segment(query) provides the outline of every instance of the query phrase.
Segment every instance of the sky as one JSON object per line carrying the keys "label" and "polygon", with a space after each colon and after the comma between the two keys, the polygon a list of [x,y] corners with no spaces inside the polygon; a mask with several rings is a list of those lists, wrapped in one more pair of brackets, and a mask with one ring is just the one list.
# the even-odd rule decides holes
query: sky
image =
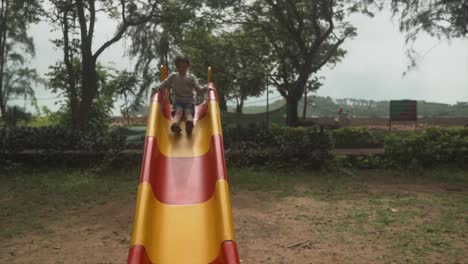
{"label": "sky", "polygon": [[409,61],[405,54],[407,47],[404,36],[398,29],[398,21],[392,21],[390,15],[382,14],[373,18],[362,16],[353,16],[352,23],[358,28],[358,37],[345,43],[343,47],[348,53],[342,62],[333,69],[326,69],[322,73],[325,78],[324,86],[318,91],[318,95],[327,96],[334,98],[357,98],[377,100],[412,99],[454,104],[458,101],[468,101],[468,39],[447,41],[431,37],[427,35],[420,35],[414,47],[421,55],[418,68],[410,71],[403,77],[403,73],[406,69]]}
{"label": "sky", "polygon": [[[411,99],[453,104],[462,101],[468,101],[468,39],[446,40],[441,40],[424,35],[420,35],[415,45],[416,50],[422,55],[418,68],[411,70],[406,76],[402,76],[408,64],[408,60],[405,54],[406,48],[404,34],[398,31],[398,22],[387,13],[378,13],[373,19],[362,15],[355,15],[349,19],[357,29],[358,36],[347,41],[341,46],[348,52],[343,61],[333,68],[325,67],[317,74],[325,77],[323,85],[316,94],[320,96],[329,96],[336,99],[341,98],[354,98],[374,100],[384,100]],[[42,22],[31,27],[30,32],[34,39],[36,47],[36,57],[31,61],[32,67],[36,68],[41,75],[49,71],[48,67],[61,59],[62,55],[61,51],[56,50],[50,40],[59,36],[47,23]],[[133,61],[124,55],[126,46],[131,42],[121,40],[103,53],[99,59],[100,62],[118,69],[133,69]],[[109,19],[101,18],[96,29],[94,51],[114,34],[115,23]],[[51,99],[57,96],[42,88],[38,88],[36,94],[40,105],[45,105],[54,110],[58,109],[58,105],[54,104],[60,99]],[[246,102],[246,106],[265,104],[265,95],[255,98],[251,98]],[[274,92],[269,97],[274,99],[279,98],[278,92]],[[20,100],[17,104],[26,104]]]}

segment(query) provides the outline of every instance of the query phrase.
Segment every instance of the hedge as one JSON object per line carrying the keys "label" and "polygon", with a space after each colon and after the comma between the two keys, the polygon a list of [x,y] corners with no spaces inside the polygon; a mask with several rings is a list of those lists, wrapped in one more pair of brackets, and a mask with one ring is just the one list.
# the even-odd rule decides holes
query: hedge
{"label": "hedge", "polygon": [[0,128],[0,154],[11,154],[18,153],[25,150],[32,150],[46,152],[61,152],[73,150],[82,150],[100,153],[107,152],[117,152],[125,148],[125,136],[121,135],[117,130],[101,131],[95,131],[79,132],[81,131],[60,127],[18,127],[13,129]]}
{"label": "hedge", "polygon": [[276,167],[291,167],[320,168],[333,159],[331,152],[333,148],[333,142],[329,132],[318,127],[306,128],[291,128],[274,126],[270,129],[252,126],[246,128],[240,127],[225,129],[223,134],[227,158],[229,163],[238,166],[260,166],[264,165]]}
{"label": "hedge", "polygon": [[[252,125],[248,127],[237,127],[223,128],[223,136],[226,154],[226,158],[230,165],[241,166],[262,166],[320,168],[334,159],[332,152],[334,146],[351,148],[384,147],[384,157],[363,157],[347,159],[345,163],[354,163],[361,164],[363,168],[384,167],[409,167],[416,166],[429,167],[439,164],[454,164],[468,165],[468,128],[448,129],[429,129],[418,131],[403,131],[393,132],[360,128],[344,128],[331,131],[318,127],[296,128],[280,127],[274,126],[270,128]],[[119,130],[81,132],[61,127],[20,127],[13,129],[0,128],[0,158],[8,156],[12,157],[26,150],[32,150],[47,154],[50,159],[54,159],[66,151],[85,151],[103,156],[112,156],[124,149],[129,148],[129,144],[125,142],[125,135]],[[138,149],[143,149],[143,145],[139,145]]]}
{"label": "hedge", "polygon": [[450,129],[438,129],[430,128],[417,133],[407,134],[390,134],[385,139],[385,156],[389,165],[403,167],[417,166],[430,167],[441,164],[457,163],[461,165],[468,164],[468,128]]}

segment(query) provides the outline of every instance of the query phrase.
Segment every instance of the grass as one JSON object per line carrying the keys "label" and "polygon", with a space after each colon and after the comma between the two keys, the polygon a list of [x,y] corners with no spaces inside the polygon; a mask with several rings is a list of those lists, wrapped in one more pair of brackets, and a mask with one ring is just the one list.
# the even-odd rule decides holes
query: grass
{"label": "grass", "polygon": [[[246,169],[229,171],[233,192],[245,190],[256,192],[261,196],[267,193],[274,193],[279,197],[304,197],[325,203],[314,211],[301,207],[302,212],[293,218],[299,222],[308,222],[312,228],[320,224],[318,239],[323,244],[332,239],[330,234],[338,235],[340,243],[355,243],[360,240],[363,245],[374,247],[375,251],[382,252],[381,260],[386,263],[425,263],[440,262],[440,258],[456,263],[466,258],[468,254],[465,250],[468,231],[468,194],[468,172],[450,166],[427,171],[420,171],[416,174],[406,171],[356,171],[339,169],[333,172],[277,171]],[[321,212],[318,216],[317,209]]]}
{"label": "grass", "polygon": [[[407,171],[395,171],[338,169],[329,172],[294,170],[275,170],[263,168],[229,168],[228,174],[232,193],[254,192],[261,198],[268,198],[273,203],[297,197],[315,201],[318,207],[310,208],[304,204],[295,206],[298,213],[290,217],[298,223],[305,223],[316,232],[315,243],[330,243],[335,240],[345,244],[360,244],[370,247],[381,254],[380,258],[382,263],[422,263],[445,262],[456,263],[466,258],[466,245],[468,230],[468,171],[447,167],[428,171],[420,171],[415,174]],[[19,168],[0,171],[0,238],[11,238],[17,235],[33,232],[47,232],[43,222],[62,218],[59,212],[65,208],[76,208],[84,204],[100,205],[107,202],[112,202],[114,196],[136,197],[138,179],[140,167],[134,167],[126,170],[54,169]]]}
{"label": "grass", "polygon": [[41,218],[52,218],[59,217],[60,209],[77,207],[83,203],[92,203],[99,204],[108,200],[110,195],[121,193],[136,193],[139,173],[139,168],[117,171],[97,171],[81,169],[41,169],[27,168],[14,170],[0,171],[0,237],[12,237],[18,234],[35,230],[43,230]]}

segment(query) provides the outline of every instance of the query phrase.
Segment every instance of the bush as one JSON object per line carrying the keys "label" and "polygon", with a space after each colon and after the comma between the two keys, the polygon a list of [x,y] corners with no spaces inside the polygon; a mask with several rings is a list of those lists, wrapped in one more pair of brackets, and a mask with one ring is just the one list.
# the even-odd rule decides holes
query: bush
{"label": "bush", "polygon": [[273,127],[269,129],[262,127],[251,126],[246,128],[239,127],[227,129],[223,134],[226,148],[226,154],[228,161],[232,164],[240,166],[265,165],[277,167],[300,166],[308,168],[320,168],[328,161],[332,160],[331,152],[333,145],[329,132],[317,127],[307,128],[301,128]]}
{"label": "bush", "polygon": [[386,137],[385,142],[385,156],[390,165],[402,167],[430,167],[442,163],[457,163],[461,164],[468,163],[468,128],[460,129],[426,129],[420,133],[404,134],[392,134]]}
{"label": "bush", "polygon": [[101,153],[106,152],[114,152],[119,151],[125,148],[125,137],[115,130],[82,132],[62,127],[19,127],[10,129],[0,128],[0,153],[14,154],[26,150],[31,150],[47,152],[61,152],[73,150],[83,150]]}
{"label": "bush", "polygon": [[384,138],[388,132],[384,130],[370,130],[366,128],[340,128],[332,131],[332,135],[334,142],[335,147],[340,148],[362,148],[379,147],[383,147],[384,143]]}

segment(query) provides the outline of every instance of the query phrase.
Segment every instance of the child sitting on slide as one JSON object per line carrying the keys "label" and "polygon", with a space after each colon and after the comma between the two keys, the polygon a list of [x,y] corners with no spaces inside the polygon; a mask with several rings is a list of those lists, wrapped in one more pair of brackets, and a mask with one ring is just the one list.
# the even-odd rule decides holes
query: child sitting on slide
{"label": "child sitting on slide", "polygon": [[154,88],[152,93],[163,90],[164,88],[168,89],[172,89],[175,98],[175,102],[173,105],[173,110],[175,113],[171,127],[171,131],[175,133],[180,133],[181,129],[179,125],[183,114],[185,114],[185,124],[186,132],[189,136],[191,134],[194,126],[193,122],[193,118],[195,110],[195,101],[194,92],[206,92],[209,88],[206,86],[201,88],[198,83],[197,78],[192,74],[187,72],[190,67],[190,61],[188,57],[180,55],[175,58],[175,63],[177,71],[172,73],[163,81],[158,86]]}

